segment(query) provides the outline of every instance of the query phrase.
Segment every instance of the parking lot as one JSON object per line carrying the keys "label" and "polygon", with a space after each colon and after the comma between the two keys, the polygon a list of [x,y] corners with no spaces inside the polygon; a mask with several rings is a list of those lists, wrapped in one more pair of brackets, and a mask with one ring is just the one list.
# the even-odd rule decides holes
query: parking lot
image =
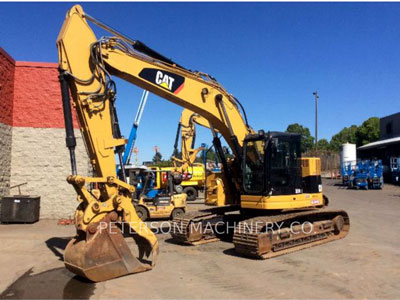
{"label": "parking lot", "polygon": [[[152,271],[128,276],[96,284],[82,281],[76,278],[63,267],[62,256],[67,242],[74,234],[75,230],[74,226],[58,226],[56,220],[43,220],[33,225],[0,225],[0,288],[1,298],[153,298],[325,298],[382,298],[389,299],[400,298],[400,247],[398,228],[400,228],[400,187],[386,184],[383,190],[347,190],[340,186],[338,181],[326,180],[324,184],[324,191],[329,198],[331,208],[346,210],[350,217],[351,226],[349,235],[345,239],[264,261],[243,258],[235,255],[232,244],[227,242],[218,242],[195,247],[171,244],[169,234],[159,234],[160,250],[157,265]],[[191,210],[202,206],[199,200],[190,205]]]}

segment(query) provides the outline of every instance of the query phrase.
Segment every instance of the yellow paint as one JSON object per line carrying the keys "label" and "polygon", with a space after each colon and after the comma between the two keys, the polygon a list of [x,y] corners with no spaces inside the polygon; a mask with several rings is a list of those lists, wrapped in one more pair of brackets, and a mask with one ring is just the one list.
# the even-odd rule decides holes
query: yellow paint
{"label": "yellow paint", "polygon": [[172,213],[174,209],[178,209],[178,208],[182,209],[186,212],[186,203],[187,195],[185,194],[177,194],[171,196],[171,200],[170,205],[163,205],[157,206],[151,203],[146,203],[141,196],[137,205],[139,205],[143,207],[148,211],[150,219],[155,218],[170,218]]}
{"label": "yellow paint", "polygon": [[319,157],[304,157],[302,158],[301,159],[302,173],[302,177],[313,176],[320,176],[321,174],[321,162]]}
{"label": "yellow paint", "polygon": [[315,207],[323,205],[323,197],[322,193],[316,193],[314,194],[306,194],[290,195],[270,196],[248,195],[241,195],[241,207],[251,209],[266,209],[270,210],[277,209],[290,209],[311,207]]}
{"label": "yellow paint", "polygon": [[169,89],[169,87],[167,83],[165,82],[164,82],[159,85],[165,88],[168,89]]}
{"label": "yellow paint", "polygon": [[223,173],[212,173],[210,172],[207,176],[206,182],[207,184],[205,199],[205,204],[212,206],[223,206],[227,204],[226,201],[227,197],[229,200],[229,192],[226,187],[227,185],[225,177]]}
{"label": "yellow paint", "polygon": [[[245,136],[255,132],[246,126],[237,104],[232,95],[227,92],[221,84],[209,78],[203,73],[192,72],[145,56],[137,52],[128,53],[123,51],[124,47],[118,47],[118,39],[113,39],[102,42],[98,49],[105,66],[92,65],[91,46],[97,42],[97,38],[88,24],[84,13],[80,5],[75,5],[67,14],[57,40],[59,59],[59,68],[65,72],[72,75],[69,81],[73,103],[76,109],[83,138],[95,173],[94,177],[71,176],[68,180],[73,186],[78,196],[79,205],[75,215],[77,228],[85,231],[88,224],[99,221],[109,211],[117,211],[121,221],[128,221],[133,230],[148,242],[154,250],[158,248],[156,236],[139,220],[131,201],[134,187],[117,179],[114,146],[126,143],[125,139],[114,139],[112,132],[110,105],[113,95],[109,93],[105,94],[107,78],[104,67],[110,75],[114,75],[197,114],[206,120],[206,126],[210,125],[221,134],[232,150],[236,148],[231,140],[231,129],[242,147]],[[297,208],[322,205],[322,194],[264,197],[241,195],[242,208],[274,209]],[[184,77],[184,87],[176,94],[163,88],[159,85],[138,76],[144,68],[154,68],[163,73],[172,73]],[[215,192],[214,205],[229,204],[235,197],[230,196],[224,173],[210,177],[210,192]],[[98,185],[94,195],[87,189],[84,183],[93,183]],[[174,207],[178,207],[186,201],[173,195]],[[239,184],[239,170],[233,170],[235,185]],[[229,123],[223,112],[221,102],[225,108]],[[154,208],[154,211],[164,211],[169,209]],[[314,200],[319,204],[311,204]]]}

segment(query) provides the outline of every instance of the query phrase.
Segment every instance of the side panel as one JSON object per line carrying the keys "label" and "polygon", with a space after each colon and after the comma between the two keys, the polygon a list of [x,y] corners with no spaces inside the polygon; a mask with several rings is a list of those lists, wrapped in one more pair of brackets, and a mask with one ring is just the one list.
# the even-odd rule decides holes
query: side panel
{"label": "side panel", "polygon": [[323,197],[322,193],[317,193],[313,194],[286,195],[278,196],[268,196],[246,195],[241,195],[241,207],[249,209],[291,209],[299,208],[314,207],[323,205]]}

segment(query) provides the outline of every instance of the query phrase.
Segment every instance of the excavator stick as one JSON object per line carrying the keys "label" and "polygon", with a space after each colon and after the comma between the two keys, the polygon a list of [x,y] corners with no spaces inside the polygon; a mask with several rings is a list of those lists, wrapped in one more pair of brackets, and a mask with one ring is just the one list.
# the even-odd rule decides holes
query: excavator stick
{"label": "excavator stick", "polygon": [[[78,4],[67,13],[57,41],[59,53],[59,77],[61,88],[66,134],[66,143],[70,153],[72,175],[66,179],[74,188],[78,195],[77,199],[80,203],[75,214],[75,222],[77,229],[77,235],[67,246],[65,256],[65,265],[72,272],[93,281],[103,281],[128,274],[150,270],[154,265],[158,250],[158,244],[156,236],[139,218],[132,203],[132,198],[135,188],[126,182],[122,155],[126,141],[121,134],[115,106],[116,96],[115,84],[102,63],[102,41],[98,41],[87,22],[89,18]],[[93,170],[94,177],[85,177],[78,175],[75,154],[76,141],[74,131],[73,112],[69,95],[72,95],[72,104],[75,109],[80,129]],[[120,229],[129,229],[129,230],[139,249],[139,260],[132,254]],[[115,155],[119,157],[121,169],[121,178],[117,177]],[[152,255],[152,263],[143,261]]]}
{"label": "excavator stick", "polygon": [[[115,222],[117,219],[117,212],[112,212],[107,215],[99,222],[90,224],[85,232],[79,230],[77,236],[71,240],[67,246],[65,254],[64,261],[66,268],[77,275],[84,277],[94,282],[104,281],[129,274],[143,272],[152,269],[152,266],[143,263],[133,256],[125,240],[121,231]],[[140,254],[148,252],[145,245],[138,244]],[[159,249],[154,249],[156,254]]]}

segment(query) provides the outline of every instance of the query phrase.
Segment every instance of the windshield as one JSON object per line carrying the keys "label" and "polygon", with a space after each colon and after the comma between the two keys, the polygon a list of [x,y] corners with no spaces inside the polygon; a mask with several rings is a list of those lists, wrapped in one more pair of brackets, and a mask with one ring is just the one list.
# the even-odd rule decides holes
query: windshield
{"label": "windshield", "polygon": [[300,164],[301,160],[300,137],[280,137],[272,138],[269,156],[269,162],[270,166],[269,173],[269,188],[277,195],[294,194],[300,192],[301,184],[301,169]]}
{"label": "windshield", "polygon": [[285,169],[290,168],[297,167],[298,163],[298,159],[301,157],[300,153],[300,143],[288,139],[278,138],[272,138],[271,165],[271,169]]}
{"label": "windshield", "polygon": [[255,141],[248,141],[245,147],[244,174],[244,188],[246,192],[257,193],[261,193],[264,189],[264,140],[259,140]]}
{"label": "windshield", "polygon": [[301,188],[301,169],[300,164],[301,160],[300,137],[296,135],[292,136],[282,134],[280,137],[276,135],[267,140],[264,136],[258,140],[249,140],[245,142],[243,166],[243,188],[246,193],[253,194],[261,194],[268,192],[274,195],[286,195],[299,193]]}

